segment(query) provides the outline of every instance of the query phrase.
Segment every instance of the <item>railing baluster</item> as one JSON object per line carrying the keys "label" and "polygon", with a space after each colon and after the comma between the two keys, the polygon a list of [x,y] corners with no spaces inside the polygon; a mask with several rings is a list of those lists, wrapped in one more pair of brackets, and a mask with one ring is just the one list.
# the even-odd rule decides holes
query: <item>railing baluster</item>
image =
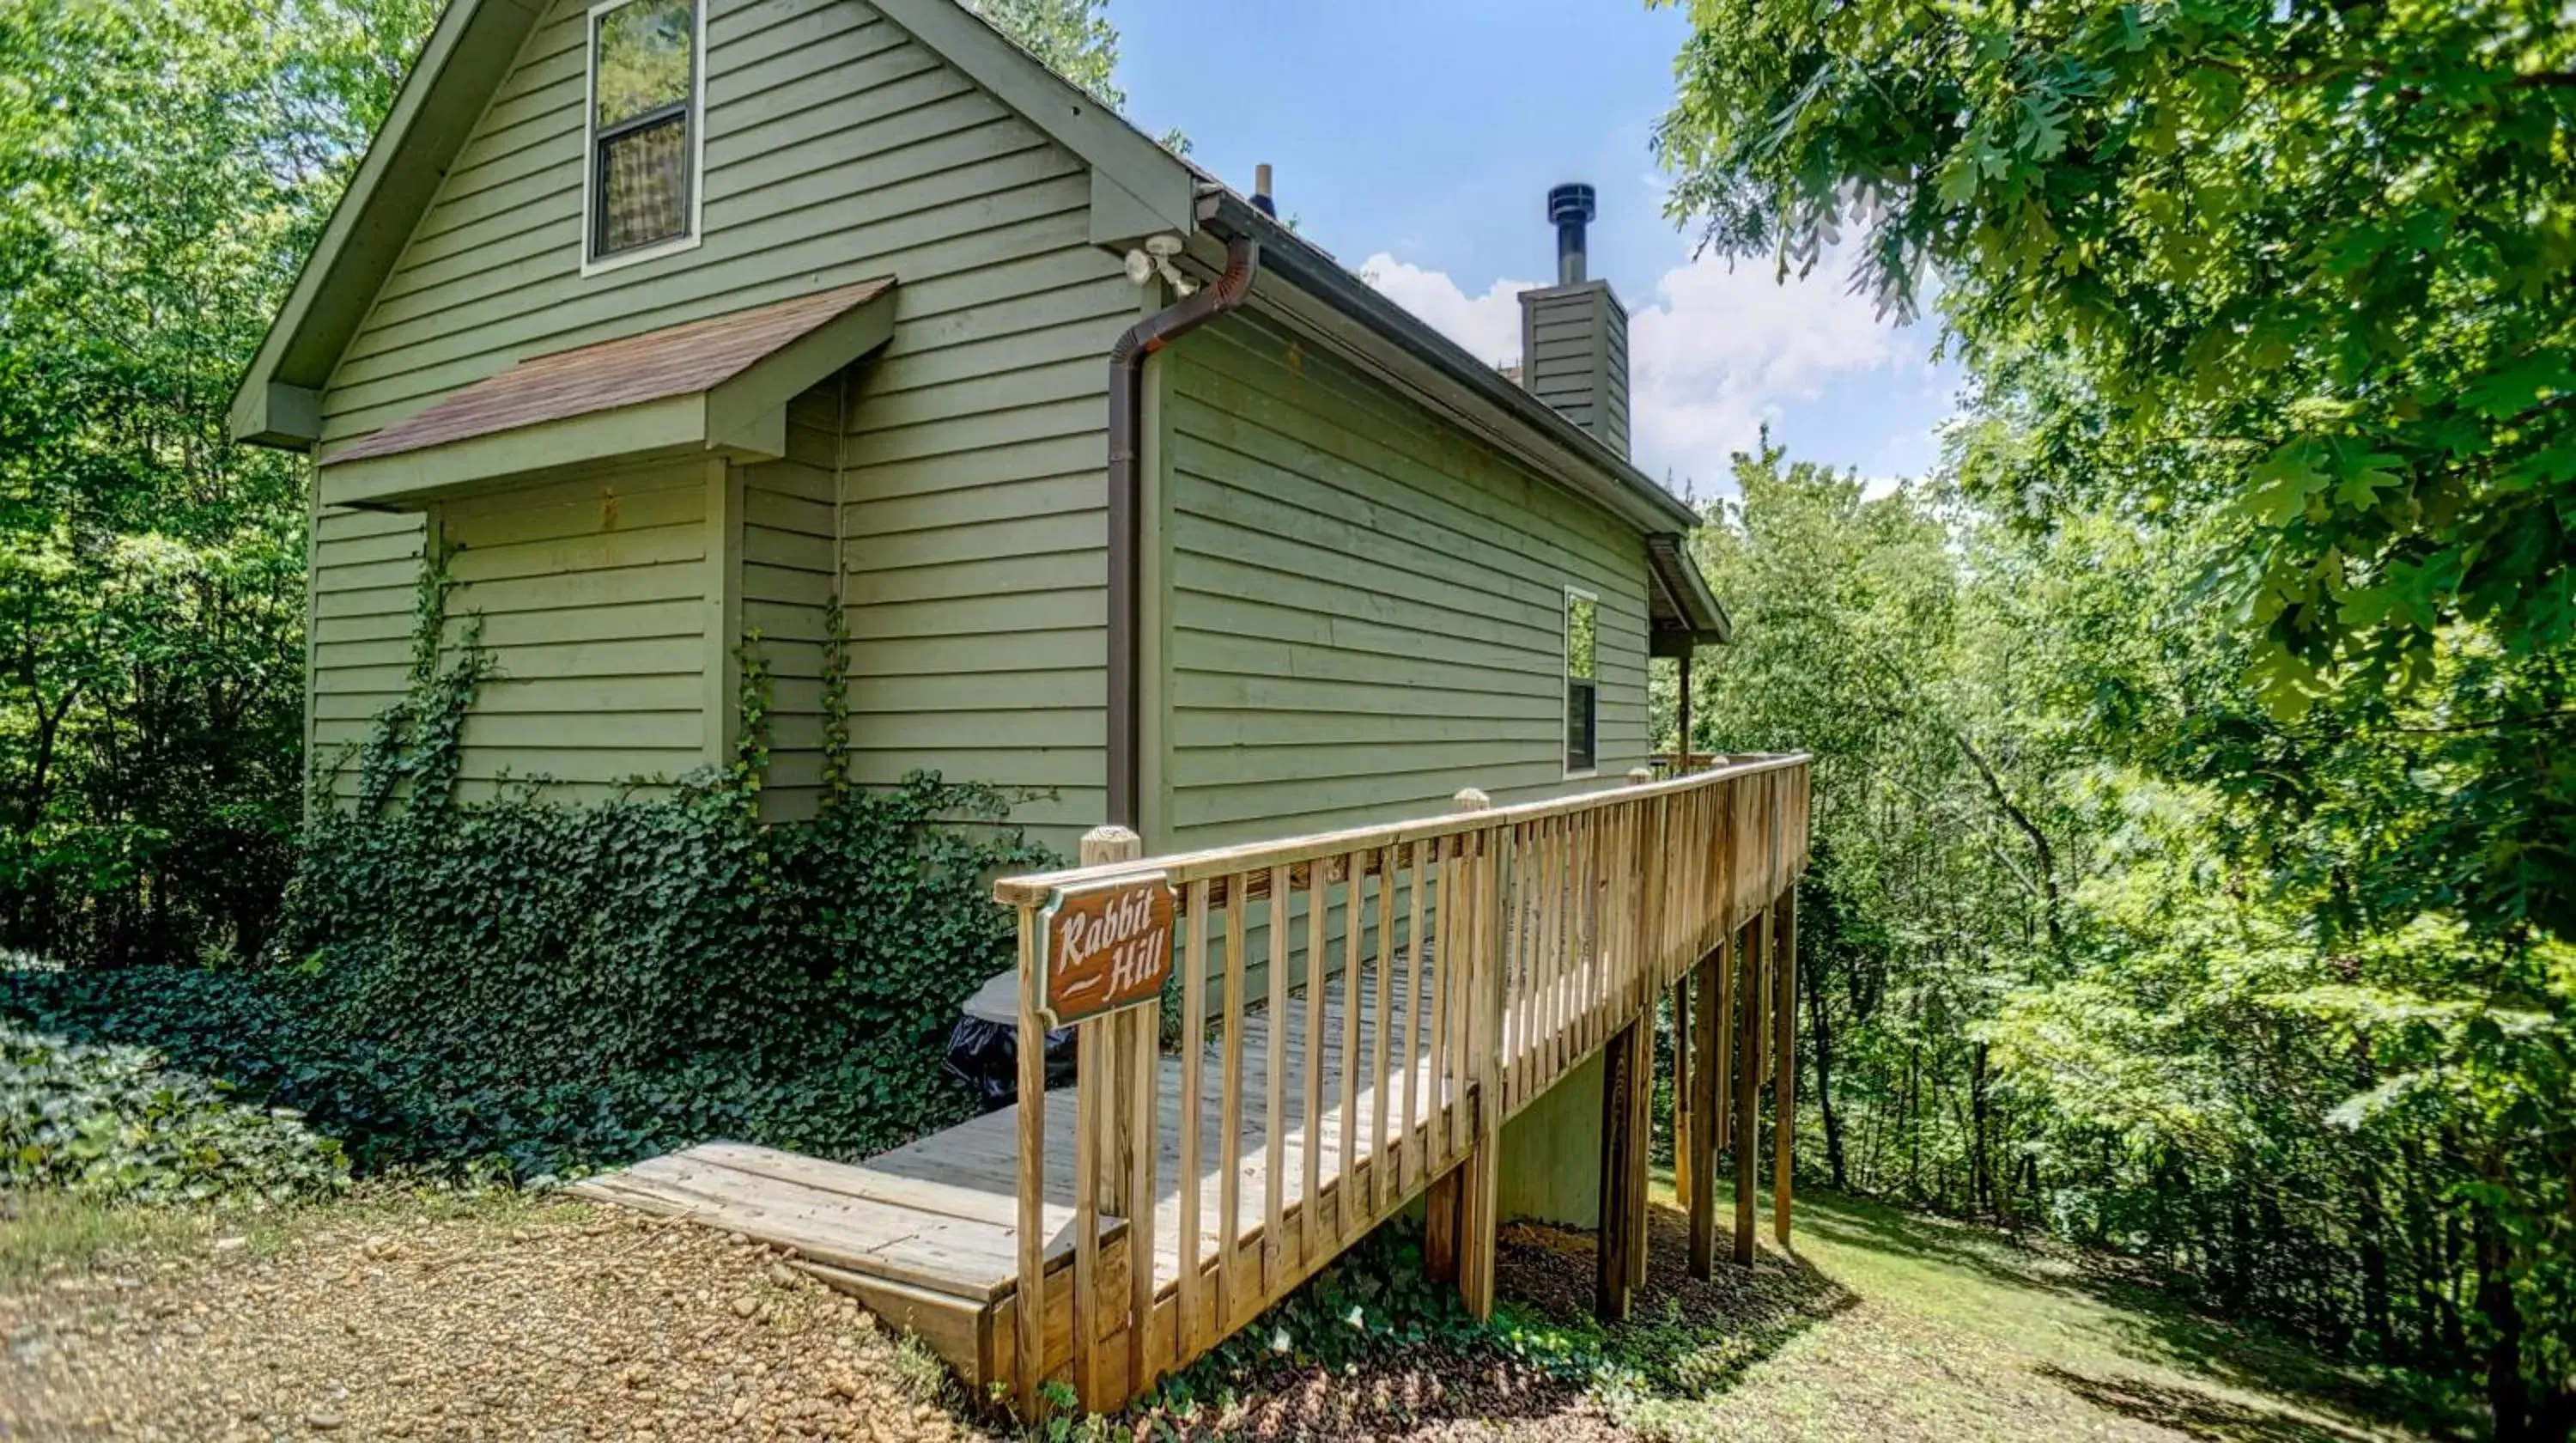
{"label": "railing baluster", "polygon": [[1325,1071],[1325,1024],[1327,927],[1330,894],[1326,859],[1318,858],[1309,865],[1307,936],[1303,978],[1305,986],[1302,1117],[1302,1184],[1299,1226],[1300,1266],[1316,1256],[1319,1244],[1323,1079]]}
{"label": "railing baluster", "polygon": [[1595,917],[1595,899],[1592,895],[1592,855],[1600,846],[1600,814],[1586,811],[1574,820],[1574,862],[1566,870],[1566,904],[1574,908],[1574,961],[1578,961],[1574,982],[1574,1036],[1565,1039],[1573,1056],[1587,1056],[1592,1049],[1592,1022],[1600,1013],[1600,917]]}
{"label": "railing baluster", "polygon": [[1102,1147],[1107,1140],[1111,1069],[1107,1067],[1106,1022],[1095,1017],[1076,1026],[1074,1260],[1072,1298],[1071,1352],[1074,1387],[1082,1408],[1098,1412],[1102,1407],[1097,1335],[1100,1258],[1098,1197]]}
{"label": "railing baluster", "polygon": [[1426,1082],[1431,1098],[1426,1124],[1430,1140],[1426,1143],[1434,1174],[1444,1168],[1455,1152],[1451,1118],[1454,1099],[1447,1091],[1448,1034],[1455,969],[1453,947],[1464,939],[1453,935],[1451,898],[1453,867],[1446,840],[1433,844],[1437,865],[1430,956],[1433,975],[1431,1015],[1426,1047],[1428,1061]]}
{"label": "railing baluster", "polygon": [[1188,885],[1182,988],[1180,1108],[1179,1122],[1176,1310],[1176,1366],[1194,1353],[1198,1342],[1201,1289],[1200,1245],[1205,1221],[1202,1206],[1201,1136],[1205,1055],[1204,1019],[1209,883],[1203,879]]}
{"label": "railing baluster", "polygon": [[1125,1133],[1131,1149],[1128,1191],[1129,1342],[1128,1397],[1149,1388],[1160,1366],[1154,1306],[1159,1292],[1156,1183],[1159,1119],[1160,1070],[1158,1048],[1159,1006],[1149,1002],[1129,1013],[1126,1063],[1132,1071],[1131,1114]]}
{"label": "railing baluster", "polygon": [[1265,1303],[1277,1287],[1284,1247],[1285,1127],[1285,1067],[1288,1043],[1287,987],[1292,891],[1291,868],[1275,864],[1269,872],[1269,951],[1266,1010],[1264,1231],[1260,1257],[1261,1296]]}
{"label": "railing baluster", "polygon": [[1539,823],[1525,823],[1517,828],[1514,855],[1514,892],[1511,911],[1518,955],[1513,978],[1511,1064],[1514,1073],[1513,1107],[1525,1105],[1534,1095],[1534,1029],[1538,989],[1536,980],[1541,950],[1540,922],[1543,896],[1538,880],[1543,837]]}
{"label": "railing baluster", "polygon": [[1467,833],[1456,838],[1457,852],[1443,868],[1458,870],[1455,885],[1448,890],[1446,905],[1453,910],[1443,917],[1444,926],[1459,937],[1460,948],[1451,965],[1448,1051],[1450,1148],[1453,1157],[1471,1145],[1473,1117],[1466,1109],[1467,1088],[1475,1073],[1470,1043],[1482,952],[1481,900],[1476,886],[1481,859],[1478,834]]}
{"label": "railing baluster", "polygon": [[1342,1060],[1339,1082],[1339,1131],[1336,1241],[1346,1241],[1354,1236],[1359,1215],[1354,1200],[1358,1179],[1356,1145],[1358,1104],[1357,1084],[1362,1041],[1361,989],[1365,852],[1355,851],[1345,857]]}
{"label": "railing baluster", "polygon": [[1236,872],[1227,879],[1227,911],[1222,999],[1221,1096],[1221,1171],[1219,1185],[1221,1219],[1217,1274],[1217,1331],[1222,1336],[1257,1309],[1246,1302],[1238,1269],[1242,1230],[1240,1217],[1243,1132],[1243,1061],[1248,873]]}
{"label": "railing baluster", "polygon": [[1424,980],[1423,927],[1423,843],[1416,841],[1410,847],[1405,950],[1403,1120],[1401,1139],[1402,1192],[1409,1193],[1423,1176],[1424,1161],[1416,1128],[1419,1120],[1419,1090],[1422,1056],[1419,1043],[1420,999]]}
{"label": "railing baluster", "polygon": [[1372,1158],[1369,1214],[1372,1220],[1393,1207],[1400,1194],[1386,1177],[1390,1161],[1401,1155],[1390,1151],[1387,1126],[1390,1096],[1394,1086],[1390,1065],[1390,1034],[1392,1026],[1395,876],[1397,871],[1397,850],[1389,845],[1379,853],[1376,917],[1378,940],[1372,1058],[1373,1089],[1370,1152]]}
{"label": "railing baluster", "polygon": [[1562,1057],[1561,1043],[1565,1014],[1565,925],[1566,903],[1565,859],[1568,823],[1559,818],[1548,828],[1543,886],[1546,908],[1543,997],[1539,1039],[1543,1051],[1536,1088],[1543,1090],[1557,1081]]}

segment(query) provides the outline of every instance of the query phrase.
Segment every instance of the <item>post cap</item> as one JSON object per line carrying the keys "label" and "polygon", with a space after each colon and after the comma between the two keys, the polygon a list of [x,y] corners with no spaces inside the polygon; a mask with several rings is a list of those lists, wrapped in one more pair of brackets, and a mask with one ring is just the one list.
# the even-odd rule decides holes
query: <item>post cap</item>
{"label": "post cap", "polygon": [[1133,859],[1143,854],[1142,837],[1132,829],[1114,824],[1103,824],[1085,833],[1079,843],[1080,864],[1088,865]]}

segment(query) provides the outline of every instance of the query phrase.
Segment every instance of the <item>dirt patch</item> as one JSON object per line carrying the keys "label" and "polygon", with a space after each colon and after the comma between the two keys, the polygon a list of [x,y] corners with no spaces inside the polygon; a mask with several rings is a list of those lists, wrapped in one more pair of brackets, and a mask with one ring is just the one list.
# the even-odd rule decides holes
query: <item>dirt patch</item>
{"label": "dirt patch", "polygon": [[214,1234],[177,1257],[120,1260],[30,1280],[0,1297],[0,1437],[186,1439],[360,1438],[610,1440],[726,1438],[947,1439],[972,1431],[928,1398],[937,1378],[853,1303],[788,1267],[768,1251],[701,1228],[568,1203],[493,1218],[367,1215],[362,1232],[333,1223],[262,1239]]}

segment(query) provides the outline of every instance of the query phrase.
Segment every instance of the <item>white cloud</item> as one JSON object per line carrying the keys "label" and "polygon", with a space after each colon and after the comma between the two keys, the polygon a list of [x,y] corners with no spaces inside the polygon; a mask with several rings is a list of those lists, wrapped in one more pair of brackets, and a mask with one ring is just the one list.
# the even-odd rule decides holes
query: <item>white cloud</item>
{"label": "white cloud", "polygon": [[[1670,269],[1658,278],[1650,300],[1630,299],[1632,451],[1640,468],[1657,477],[1695,477],[1702,489],[1722,479],[1728,453],[1754,445],[1764,422],[1778,419],[1785,403],[1815,399],[1836,381],[1872,372],[1921,372],[1928,336],[1902,331],[1879,318],[1869,297],[1848,294],[1846,258],[1829,253],[1808,276],[1777,283],[1768,263],[1736,265],[1708,257]],[[1515,359],[1520,349],[1518,293],[1536,283],[1500,279],[1472,297],[1446,274],[1422,268],[1381,252],[1367,259],[1361,270],[1377,288],[1487,361]]]}
{"label": "white cloud", "polygon": [[1498,279],[1480,296],[1468,297],[1446,273],[1425,270],[1380,252],[1369,257],[1360,268],[1362,276],[1377,289],[1485,361],[1495,363],[1517,360],[1521,349],[1519,293],[1539,286],[1539,282]]}

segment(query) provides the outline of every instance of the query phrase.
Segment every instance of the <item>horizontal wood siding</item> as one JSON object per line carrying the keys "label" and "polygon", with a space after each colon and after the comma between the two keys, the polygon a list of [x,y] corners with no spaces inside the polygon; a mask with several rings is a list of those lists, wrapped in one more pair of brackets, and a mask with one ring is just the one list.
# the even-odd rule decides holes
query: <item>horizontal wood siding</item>
{"label": "horizontal wood siding", "polygon": [[708,465],[680,461],[598,474],[439,506],[441,552],[453,582],[447,605],[450,646],[475,624],[496,668],[466,722],[460,774],[466,798],[487,797],[503,779],[551,778],[549,797],[595,801],[635,779],[675,779],[710,759],[706,671],[710,656]]}
{"label": "horizontal wood siding", "polygon": [[346,798],[356,795],[357,779],[354,752],[384,709],[401,698],[407,685],[425,532],[422,515],[324,509],[315,519],[310,583],[312,608],[308,754],[313,764],[330,769],[334,794]]}
{"label": "horizontal wood siding", "polygon": [[[1614,782],[1645,757],[1646,571],[1642,541],[1587,503],[1531,474],[1269,321],[1238,315],[1190,336],[1170,351],[1164,471],[1170,556],[1170,744],[1165,774],[1173,847],[1194,847],[1443,811],[1458,788],[1476,785],[1502,803]],[[1568,781],[1563,764],[1562,594],[1568,584],[1599,594],[1600,781]]]}
{"label": "horizontal wood siding", "polygon": [[822,799],[825,653],[836,557],[837,456],[841,418],[841,381],[837,378],[801,396],[790,408],[787,458],[742,468],[741,623],[746,634],[758,633],[757,648],[772,677],[770,713],[771,753],[760,805],[765,820],[811,817]]}
{"label": "horizontal wood siding", "polygon": [[[326,443],[371,431],[524,358],[887,274],[898,277],[896,338],[855,373],[840,448],[742,476],[746,512],[800,513],[793,527],[744,518],[742,615],[810,628],[817,594],[766,553],[810,555],[817,522],[790,499],[809,498],[818,471],[836,471],[852,641],[853,778],[885,784],[918,767],[1044,793],[1017,811],[1064,844],[1103,815],[1105,352],[1139,305],[1115,258],[1088,243],[1090,179],[1083,164],[860,0],[711,0],[703,230],[696,248],[581,277],[585,2],[557,0],[531,37],[334,374],[324,400]],[[774,775],[784,806],[819,781],[819,698],[782,659]]]}
{"label": "horizontal wood siding", "polygon": [[713,0],[710,12],[702,243],[692,249],[581,277],[585,8],[581,0],[559,0],[532,35],[336,370],[325,398],[325,441],[372,430],[523,357],[717,314],[887,273],[901,278],[899,314],[906,325],[1111,274],[1115,258],[1088,252],[1069,258],[1067,238],[1087,235],[1088,174],[1080,163],[859,0]]}

